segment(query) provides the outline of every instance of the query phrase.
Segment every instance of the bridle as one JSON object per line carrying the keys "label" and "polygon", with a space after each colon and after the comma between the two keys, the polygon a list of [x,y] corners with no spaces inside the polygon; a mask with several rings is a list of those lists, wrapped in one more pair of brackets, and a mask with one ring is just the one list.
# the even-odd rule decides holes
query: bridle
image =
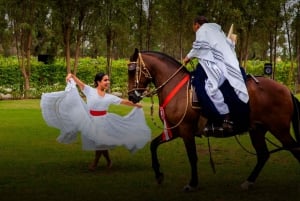
{"label": "bridle", "polygon": [[[186,75],[171,91],[163,102],[160,106],[160,114],[164,123],[164,136],[168,136],[171,129],[175,128],[181,124],[186,114],[188,107],[188,95],[189,89],[188,91],[189,84],[190,83],[186,84],[188,81],[190,77],[189,75]],[[152,77],[144,61],[143,60],[141,53],[139,53],[138,56],[137,62],[130,62],[128,65],[128,70],[136,70],[135,75],[135,88],[134,88],[127,93],[133,92],[138,99],[140,101],[143,97],[150,96],[152,101],[151,111],[151,115],[153,123],[158,127],[161,128],[161,127],[157,125],[154,121],[153,116],[153,96],[158,93],[159,90],[169,83],[169,81],[175,77],[184,67],[184,65],[182,65],[166,80],[159,86],[154,89],[154,90],[142,95],[136,90],[147,90],[144,88],[139,88],[139,84],[141,79],[141,75],[144,74],[146,79],[149,79],[149,81],[152,81]],[[165,126],[166,121],[164,113],[165,108],[169,102],[175,95],[185,83],[187,88],[186,91],[186,105],[184,113],[181,118],[174,126],[170,127],[166,125]]]}
{"label": "bridle", "polygon": [[131,71],[135,70],[135,78],[134,83],[135,81],[135,87],[127,92],[129,93],[133,91],[135,94],[137,96],[142,98],[143,97],[138,91],[138,90],[142,90],[144,91],[148,88],[143,88],[139,87],[139,85],[142,75],[144,75],[146,79],[148,79],[150,82],[152,79],[152,77],[144,62],[142,58],[141,53],[138,53],[138,58],[136,62],[129,62],[128,65],[128,70]]}
{"label": "bridle", "polygon": [[143,95],[138,92],[138,90],[142,90],[145,91],[148,89],[139,87],[139,84],[141,79],[142,73],[150,82],[153,79],[142,57],[141,53],[138,53],[138,57],[136,62],[129,62],[128,66],[128,70],[130,71],[135,70],[135,87],[132,89],[128,91],[128,93],[133,92],[135,93],[135,95],[141,98],[148,96],[152,96],[157,93],[160,89],[166,85],[171,79],[175,77],[182,68],[184,68],[184,65],[182,65],[165,81],[159,86],[154,89],[153,91],[149,91],[149,92]]}

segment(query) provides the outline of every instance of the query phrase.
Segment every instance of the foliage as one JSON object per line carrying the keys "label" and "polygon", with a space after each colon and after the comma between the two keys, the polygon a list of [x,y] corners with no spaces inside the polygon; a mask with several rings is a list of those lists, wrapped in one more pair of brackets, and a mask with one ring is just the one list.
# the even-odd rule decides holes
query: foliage
{"label": "foliage", "polygon": [[[38,62],[36,58],[32,56],[31,74],[30,78],[31,86],[29,93],[31,98],[39,98],[43,92],[63,90],[65,86],[65,80],[66,72],[65,63],[64,59],[57,58],[54,63],[50,64],[45,64],[41,62]],[[2,57],[0,60],[0,93],[7,93],[3,89],[7,88],[12,89],[13,93],[15,93],[14,98],[18,98],[22,97],[23,87],[23,79],[17,63],[17,59],[13,57]],[[89,85],[93,85],[93,82],[95,74],[101,72],[106,72],[105,65],[106,59],[103,57],[92,58],[86,57],[80,59],[78,68],[77,72],[77,76]],[[111,77],[111,91],[114,92],[115,91],[120,92],[124,95],[126,94],[127,86],[127,61],[124,59],[117,60],[113,60],[112,65],[113,71]]]}
{"label": "foliage", "polygon": [[[63,90],[65,86],[65,81],[66,71],[64,59],[58,58],[51,64],[46,64],[37,61],[36,57],[32,57],[31,75],[30,78],[31,85],[29,93],[31,98],[39,98],[43,92]],[[17,59],[14,57],[0,57],[0,93],[8,93],[4,90],[7,88],[11,89],[13,94],[13,98],[19,98],[23,97],[23,79],[17,63]],[[106,58],[102,57],[92,58],[86,57],[80,59],[78,65],[77,76],[92,87],[95,74],[99,72],[106,72],[105,63],[106,65]],[[112,60],[111,88],[111,92],[119,92],[126,96],[127,92],[127,60],[125,59]],[[294,89],[295,81],[289,81],[288,74],[289,76],[290,62],[279,62],[274,70],[275,72],[275,80],[288,86],[292,90]],[[264,65],[265,62],[256,60],[252,60],[247,63],[246,72],[255,75],[263,75]],[[294,77],[296,74],[296,70],[295,68]],[[193,68],[189,65],[189,67]]]}
{"label": "foliage", "polygon": [[[250,58],[254,57],[264,59],[268,56],[268,50],[272,49],[274,37],[281,38],[287,34],[283,28],[283,23],[285,19],[290,22],[291,41],[299,40],[299,26],[294,26],[298,23],[296,16],[299,15],[299,1],[289,0],[229,0],[223,1],[189,0],[175,2],[167,0],[156,1],[152,0],[141,0],[135,1],[131,0],[113,1],[106,0],[100,1],[87,0],[83,1],[57,0],[49,1],[35,0],[23,0],[21,8],[19,0],[0,0],[0,42],[3,47],[0,52],[7,55],[14,55],[15,39],[12,34],[14,33],[12,24],[15,18],[20,19],[19,23],[29,26],[32,31],[32,55],[45,54],[53,54],[57,56],[65,56],[65,39],[69,39],[71,56],[74,56],[79,39],[82,39],[81,55],[94,57],[99,56],[110,56],[114,58],[125,58],[129,49],[137,48],[163,51],[179,59],[190,49],[194,36],[191,25],[193,18],[197,15],[206,15],[210,21],[220,24],[226,33],[232,23],[235,25],[235,30],[239,38],[238,48],[244,53],[239,53],[239,57],[249,54]],[[286,45],[284,41],[277,44],[278,48],[284,49]],[[293,43],[294,56],[296,53],[297,44]],[[288,8],[286,17],[283,11],[284,6]],[[286,53],[282,51],[278,54],[282,56]],[[24,8],[30,9],[26,14]]]}
{"label": "foliage", "polygon": [[[66,58],[62,65],[68,72],[72,70],[77,73],[77,57],[106,57],[105,66],[105,72],[117,79],[122,78],[113,75],[115,66],[111,63],[111,59],[127,58],[129,53],[136,47],[145,50],[155,50],[164,52],[180,60],[188,53],[195,37],[191,27],[193,19],[196,15],[205,15],[212,22],[220,24],[225,33],[233,23],[235,32],[238,36],[236,51],[240,61],[246,67],[246,61],[250,59],[268,60],[274,63],[278,56],[285,60],[298,60],[298,63],[295,68],[299,67],[299,26],[300,1],[290,0],[221,0],[217,1],[197,0],[174,1],[164,0],[159,1],[151,0],[124,0],[120,1],[112,0],[95,1],[91,0],[80,1],[60,0],[45,1],[41,0],[9,0],[0,0],[0,55],[10,56],[19,55],[23,62],[19,63],[24,87],[18,87],[21,92],[28,93],[29,85],[33,86],[37,83],[28,83],[39,78],[30,78],[30,75],[39,76],[30,70],[36,68],[26,61],[28,57],[43,54]],[[48,78],[42,82],[53,83],[56,79],[49,72],[41,76]],[[88,73],[93,70],[82,69],[82,74]],[[292,68],[288,80],[293,78]],[[57,75],[63,69],[58,68]],[[74,58],[75,62],[69,59]]]}
{"label": "foliage", "polygon": [[[291,63],[290,62],[286,62],[282,61],[277,63],[276,64],[275,68],[273,65],[274,80],[283,84],[289,87],[292,91],[295,90],[295,79],[289,80],[289,76]],[[247,73],[260,76],[260,75],[264,75],[264,64],[269,62],[265,61],[251,60],[247,62],[247,66],[246,71]],[[295,77],[296,77],[297,74],[297,70],[295,68],[293,72],[292,71],[292,76]]]}

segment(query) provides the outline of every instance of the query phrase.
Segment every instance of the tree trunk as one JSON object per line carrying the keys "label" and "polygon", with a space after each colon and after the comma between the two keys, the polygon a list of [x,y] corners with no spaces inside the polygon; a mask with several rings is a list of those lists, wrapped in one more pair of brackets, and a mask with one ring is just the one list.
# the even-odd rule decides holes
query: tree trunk
{"label": "tree trunk", "polygon": [[297,78],[296,88],[296,92],[297,94],[300,90],[299,86],[300,80],[300,36],[299,38],[300,34],[300,32],[299,34],[297,29],[296,34],[296,48],[297,64],[297,75],[298,73]]}
{"label": "tree trunk", "polygon": [[[295,41],[296,41],[295,44],[296,50],[297,66],[297,77],[296,90],[297,94],[300,90],[300,85],[299,87],[300,79],[300,30],[299,26],[296,25],[295,38],[296,36]],[[297,17],[296,19],[300,18],[300,13],[299,13]],[[297,12],[300,12],[300,9],[299,11]],[[298,23],[300,22],[298,21],[297,21]]]}
{"label": "tree trunk", "polygon": [[275,29],[274,40],[274,46],[273,50],[274,48],[273,63],[273,68],[272,75],[272,79],[275,80],[276,68],[277,51],[277,41],[278,25],[278,21],[276,21]]}
{"label": "tree trunk", "polygon": [[110,27],[109,27],[106,33],[106,40],[107,50],[106,48],[107,52],[107,60],[106,73],[107,73],[110,78],[111,76],[111,54],[112,50],[111,52],[112,47],[111,49],[112,43],[112,32]]}
{"label": "tree trunk", "polygon": [[270,47],[269,47],[270,49],[270,53],[269,62],[272,63],[273,55],[273,35],[271,31],[269,34],[269,41]]}
{"label": "tree trunk", "polygon": [[140,0],[139,17],[138,31],[139,33],[138,37],[139,49],[142,50],[143,48],[143,30],[142,26],[143,22],[143,0]]}
{"label": "tree trunk", "polygon": [[[32,33],[32,29],[27,26],[21,27],[17,27],[19,26],[17,21],[14,21],[15,43],[16,43],[17,55],[19,66],[24,80],[22,89],[24,97],[26,100],[29,96],[30,84],[30,77],[31,65],[30,61],[31,57],[31,53]],[[25,16],[26,10],[24,7],[23,12],[23,16]],[[27,22],[28,24],[31,22]]]}
{"label": "tree trunk", "polygon": [[247,29],[249,30],[246,31],[245,46],[243,52],[243,66],[246,72],[247,66],[248,54],[250,35],[250,33],[252,29],[251,21],[250,23],[249,21]]}
{"label": "tree trunk", "polygon": [[80,33],[77,34],[76,45],[75,54],[74,61],[73,74],[75,74],[76,76],[77,71],[79,58],[80,52],[81,37],[80,35],[79,37]]}
{"label": "tree trunk", "polygon": [[296,84],[296,92],[297,94],[300,90],[300,85],[299,87],[300,79],[300,46],[298,43],[297,52],[297,68],[298,66],[297,73],[297,78],[295,86]]}
{"label": "tree trunk", "polygon": [[289,72],[288,83],[290,83],[293,79],[294,81],[294,73],[293,58],[291,45],[290,34],[288,22],[287,15],[286,7],[284,3],[283,5],[284,14],[285,18],[284,19],[286,28],[286,32],[288,45],[289,57],[291,65]]}
{"label": "tree trunk", "polygon": [[76,39],[76,46],[75,53],[74,64],[73,73],[76,74],[78,66],[79,57],[80,53],[80,49],[82,40],[81,41],[83,34],[82,28],[83,22],[85,15],[84,9],[83,8],[80,12],[80,14],[78,20],[78,27]]}
{"label": "tree trunk", "polygon": [[66,63],[67,73],[71,73],[70,60],[71,56],[70,55],[70,45],[71,29],[71,19],[67,18],[63,26],[64,40],[65,53]]}
{"label": "tree trunk", "polygon": [[146,50],[150,50],[151,41],[151,37],[152,21],[152,5],[153,7],[152,2],[152,0],[149,0],[149,4],[148,15],[147,21],[146,36]]}
{"label": "tree trunk", "polygon": [[179,53],[181,61],[182,61],[184,56],[183,55],[183,36],[182,38],[183,32],[182,34],[183,26],[183,1],[181,0],[179,1],[180,5],[180,9],[179,14],[180,12],[179,17],[180,15],[179,24],[180,27],[179,32]]}
{"label": "tree trunk", "polygon": [[31,65],[31,54],[32,36],[32,32],[33,31],[29,30],[25,32],[27,33],[26,36],[27,36],[26,41],[27,41],[24,48],[26,49],[23,51],[27,53],[25,53],[26,57],[26,65],[24,69],[24,75],[25,93],[24,92],[25,97],[23,98],[27,98],[29,97],[30,83]]}

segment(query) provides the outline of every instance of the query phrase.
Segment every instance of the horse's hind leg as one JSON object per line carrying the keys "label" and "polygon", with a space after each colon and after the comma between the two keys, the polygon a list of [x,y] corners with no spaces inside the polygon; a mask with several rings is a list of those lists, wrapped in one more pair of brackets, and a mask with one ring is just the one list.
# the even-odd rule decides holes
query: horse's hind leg
{"label": "horse's hind leg", "polygon": [[292,147],[290,150],[293,155],[298,161],[300,164],[300,148],[298,144],[297,147]]}
{"label": "horse's hind leg", "polygon": [[300,164],[300,146],[298,145],[296,146],[295,146],[291,148],[290,149],[290,150],[293,155],[298,161]]}
{"label": "horse's hind leg", "polygon": [[[282,143],[283,148],[290,151],[296,159],[300,162],[300,147],[298,143],[294,140],[290,134],[289,129],[285,129],[287,130],[285,132],[277,133],[274,132],[274,136]],[[287,135],[282,135],[285,134]]]}
{"label": "horse's hind leg", "polygon": [[247,179],[241,186],[243,189],[247,189],[253,185],[258,176],[268,159],[270,155],[266,144],[265,137],[267,130],[261,126],[257,126],[257,127],[249,132],[252,144],[256,151],[257,158],[257,162],[256,165]]}

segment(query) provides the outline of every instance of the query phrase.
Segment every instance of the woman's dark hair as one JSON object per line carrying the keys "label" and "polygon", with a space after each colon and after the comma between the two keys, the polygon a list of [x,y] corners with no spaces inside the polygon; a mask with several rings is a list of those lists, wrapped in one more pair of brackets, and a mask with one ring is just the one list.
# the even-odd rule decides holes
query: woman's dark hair
{"label": "woman's dark hair", "polygon": [[197,23],[200,25],[205,24],[203,23],[208,23],[208,19],[204,16],[198,16],[194,18],[194,24]]}
{"label": "woman's dark hair", "polygon": [[99,73],[95,75],[94,84],[95,87],[98,87],[98,83],[96,82],[101,81],[102,81],[103,77],[108,74],[103,73]]}

